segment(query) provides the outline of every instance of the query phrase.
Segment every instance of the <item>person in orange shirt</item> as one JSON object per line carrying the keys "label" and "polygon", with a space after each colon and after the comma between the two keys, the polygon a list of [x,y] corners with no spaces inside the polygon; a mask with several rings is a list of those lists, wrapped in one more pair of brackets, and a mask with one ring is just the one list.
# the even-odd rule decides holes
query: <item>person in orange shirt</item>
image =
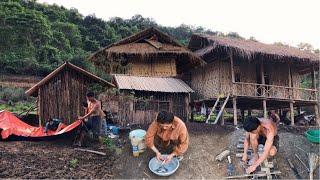
{"label": "person in orange shirt", "polygon": [[[181,159],[183,154],[187,151],[189,143],[189,137],[187,129],[184,122],[179,118],[173,115],[172,113],[164,111],[158,112],[157,118],[149,127],[146,134],[145,139],[146,146],[156,153],[156,158],[160,161],[165,161],[166,164],[171,161],[174,156],[176,156]],[[161,153],[169,154],[165,159]]]}

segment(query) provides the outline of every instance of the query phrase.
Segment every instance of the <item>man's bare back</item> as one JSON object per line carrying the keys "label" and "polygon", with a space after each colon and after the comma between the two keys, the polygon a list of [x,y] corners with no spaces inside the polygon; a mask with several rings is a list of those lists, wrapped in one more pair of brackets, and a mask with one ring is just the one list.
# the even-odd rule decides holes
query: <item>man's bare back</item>
{"label": "man's bare back", "polygon": [[[253,158],[252,165],[247,169],[247,173],[251,173],[252,172],[269,156],[273,156],[277,153],[279,144],[279,138],[277,135],[277,128],[275,123],[269,119],[263,118],[248,117],[244,122],[244,129],[247,131],[245,137],[244,148],[244,152],[242,160],[247,162],[247,151],[250,145],[252,147],[253,151]],[[258,146],[258,144],[263,144],[264,146],[264,152],[259,156],[257,152]]]}

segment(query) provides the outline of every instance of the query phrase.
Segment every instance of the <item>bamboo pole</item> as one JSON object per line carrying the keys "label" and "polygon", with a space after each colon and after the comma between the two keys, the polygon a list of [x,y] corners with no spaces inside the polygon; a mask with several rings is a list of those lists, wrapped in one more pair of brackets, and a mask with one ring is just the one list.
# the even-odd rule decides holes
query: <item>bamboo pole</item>
{"label": "bamboo pole", "polygon": [[221,116],[221,125],[224,125],[225,123],[224,115],[224,111],[223,109]]}
{"label": "bamboo pole", "polygon": [[233,116],[234,120],[234,125],[237,125],[237,107],[236,102],[237,104],[236,97],[233,97],[233,114],[234,118]]}
{"label": "bamboo pole", "polygon": [[[291,125],[294,126],[294,110],[293,101],[291,101],[290,104],[290,115]],[[292,65],[288,64],[289,74],[288,72],[289,87],[293,88],[291,87],[293,87],[292,81],[292,77],[291,66]],[[294,93],[295,92],[291,91],[291,94],[289,90],[290,95],[289,93],[289,98],[292,99],[294,99]]]}
{"label": "bamboo pole", "polygon": [[39,117],[39,127],[41,127],[41,120],[43,116],[42,109],[43,108],[42,105],[42,100],[41,96],[42,96],[41,90],[41,86],[38,90],[38,102],[39,106],[38,104],[38,109],[39,115],[38,113]]}
{"label": "bamboo pole", "polygon": [[234,95],[235,91],[234,86],[233,88],[233,83],[235,83],[235,78],[234,69],[234,65],[233,56],[231,52],[230,55],[230,59],[231,73],[231,81],[232,79],[231,85],[232,91],[232,95]]}
{"label": "bamboo pole", "polygon": [[293,101],[291,101],[290,104],[290,113],[291,125],[294,126],[294,110]]}
{"label": "bamboo pole", "polygon": [[264,118],[267,118],[267,104],[266,99],[263,99],[263,114]]}

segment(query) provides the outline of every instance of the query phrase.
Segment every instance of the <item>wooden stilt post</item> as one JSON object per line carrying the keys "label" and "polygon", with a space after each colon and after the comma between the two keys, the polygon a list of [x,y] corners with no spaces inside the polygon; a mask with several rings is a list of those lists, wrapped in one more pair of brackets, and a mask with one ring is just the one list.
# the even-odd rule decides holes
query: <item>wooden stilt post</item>
{"label": "wooden stilt post", "polygon": [[267,118],[268,114],[267,116],[267,103],[265,98],[263,101],[263,117],[266,118]]}
{"label": "wooden stilt post", "polygon": [[234,125],[237,125],[237,107],[236,102],[237,104],[236,98],[234,95],[233,100],[233,111]]}
{"label": "wooden stilt post", "polygon": [[290,103],[290,115],[291,125],[294,126],[295,125],[294,122],[294,108],[292,100]]}
{"label": "wooden stilt post", "polygon": [[[317,80],[314,66],[312,66],[312,73],[311,71],[312,79],[312,87],[313,89],[317,89],[316,78]],[[317,124],[320,125],[319,109],[319,104],[315,104],[317,105],[314,105],[314,111]],[[318,95],[316,92],[315,97],[316,99],[318,103],[319,103],[320,103],[320,102],[318,102]],[[320,74],[320,71],[319,72]]]}
{"label": "wooden stilt post", "polygon": [[315,116],[317,124],[320,125],[320,122],[319,111],[317,103],[316,105],[314,105]]}
{"label": "wooden stilt post", "polygon": [[224,120],[224,111],[223,109],[220,119],[221,117],[221,125],[224,125],[225,121]]}

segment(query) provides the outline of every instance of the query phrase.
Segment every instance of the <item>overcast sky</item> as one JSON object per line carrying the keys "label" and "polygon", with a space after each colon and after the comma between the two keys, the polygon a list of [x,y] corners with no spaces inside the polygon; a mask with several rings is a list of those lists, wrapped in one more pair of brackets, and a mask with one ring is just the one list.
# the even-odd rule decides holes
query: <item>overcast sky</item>
{"label": "overcast sky", "polygon": [[265,43],[282,42],[295,46],[301,42],[306,42],[312,44],[315,48],[320,48],[320,0],[195,0],[191,1],[183,0],[106,0],[38,0],[38,2],[44,2],[51,4],[55,3],[62,6],[69,8],[73,7],[78,9],[81,14],[85,15],[94,14],[98,17],[107,20],[111,17],[131,18],[133,15],[140,14],[145,17],[153,18],[158,24],[166,26],[178,26],[181,24],[200,26],[216,31],[229,32],[233,31],[238,33],[242,36],[248,38],[252,36],[258,40]]}

